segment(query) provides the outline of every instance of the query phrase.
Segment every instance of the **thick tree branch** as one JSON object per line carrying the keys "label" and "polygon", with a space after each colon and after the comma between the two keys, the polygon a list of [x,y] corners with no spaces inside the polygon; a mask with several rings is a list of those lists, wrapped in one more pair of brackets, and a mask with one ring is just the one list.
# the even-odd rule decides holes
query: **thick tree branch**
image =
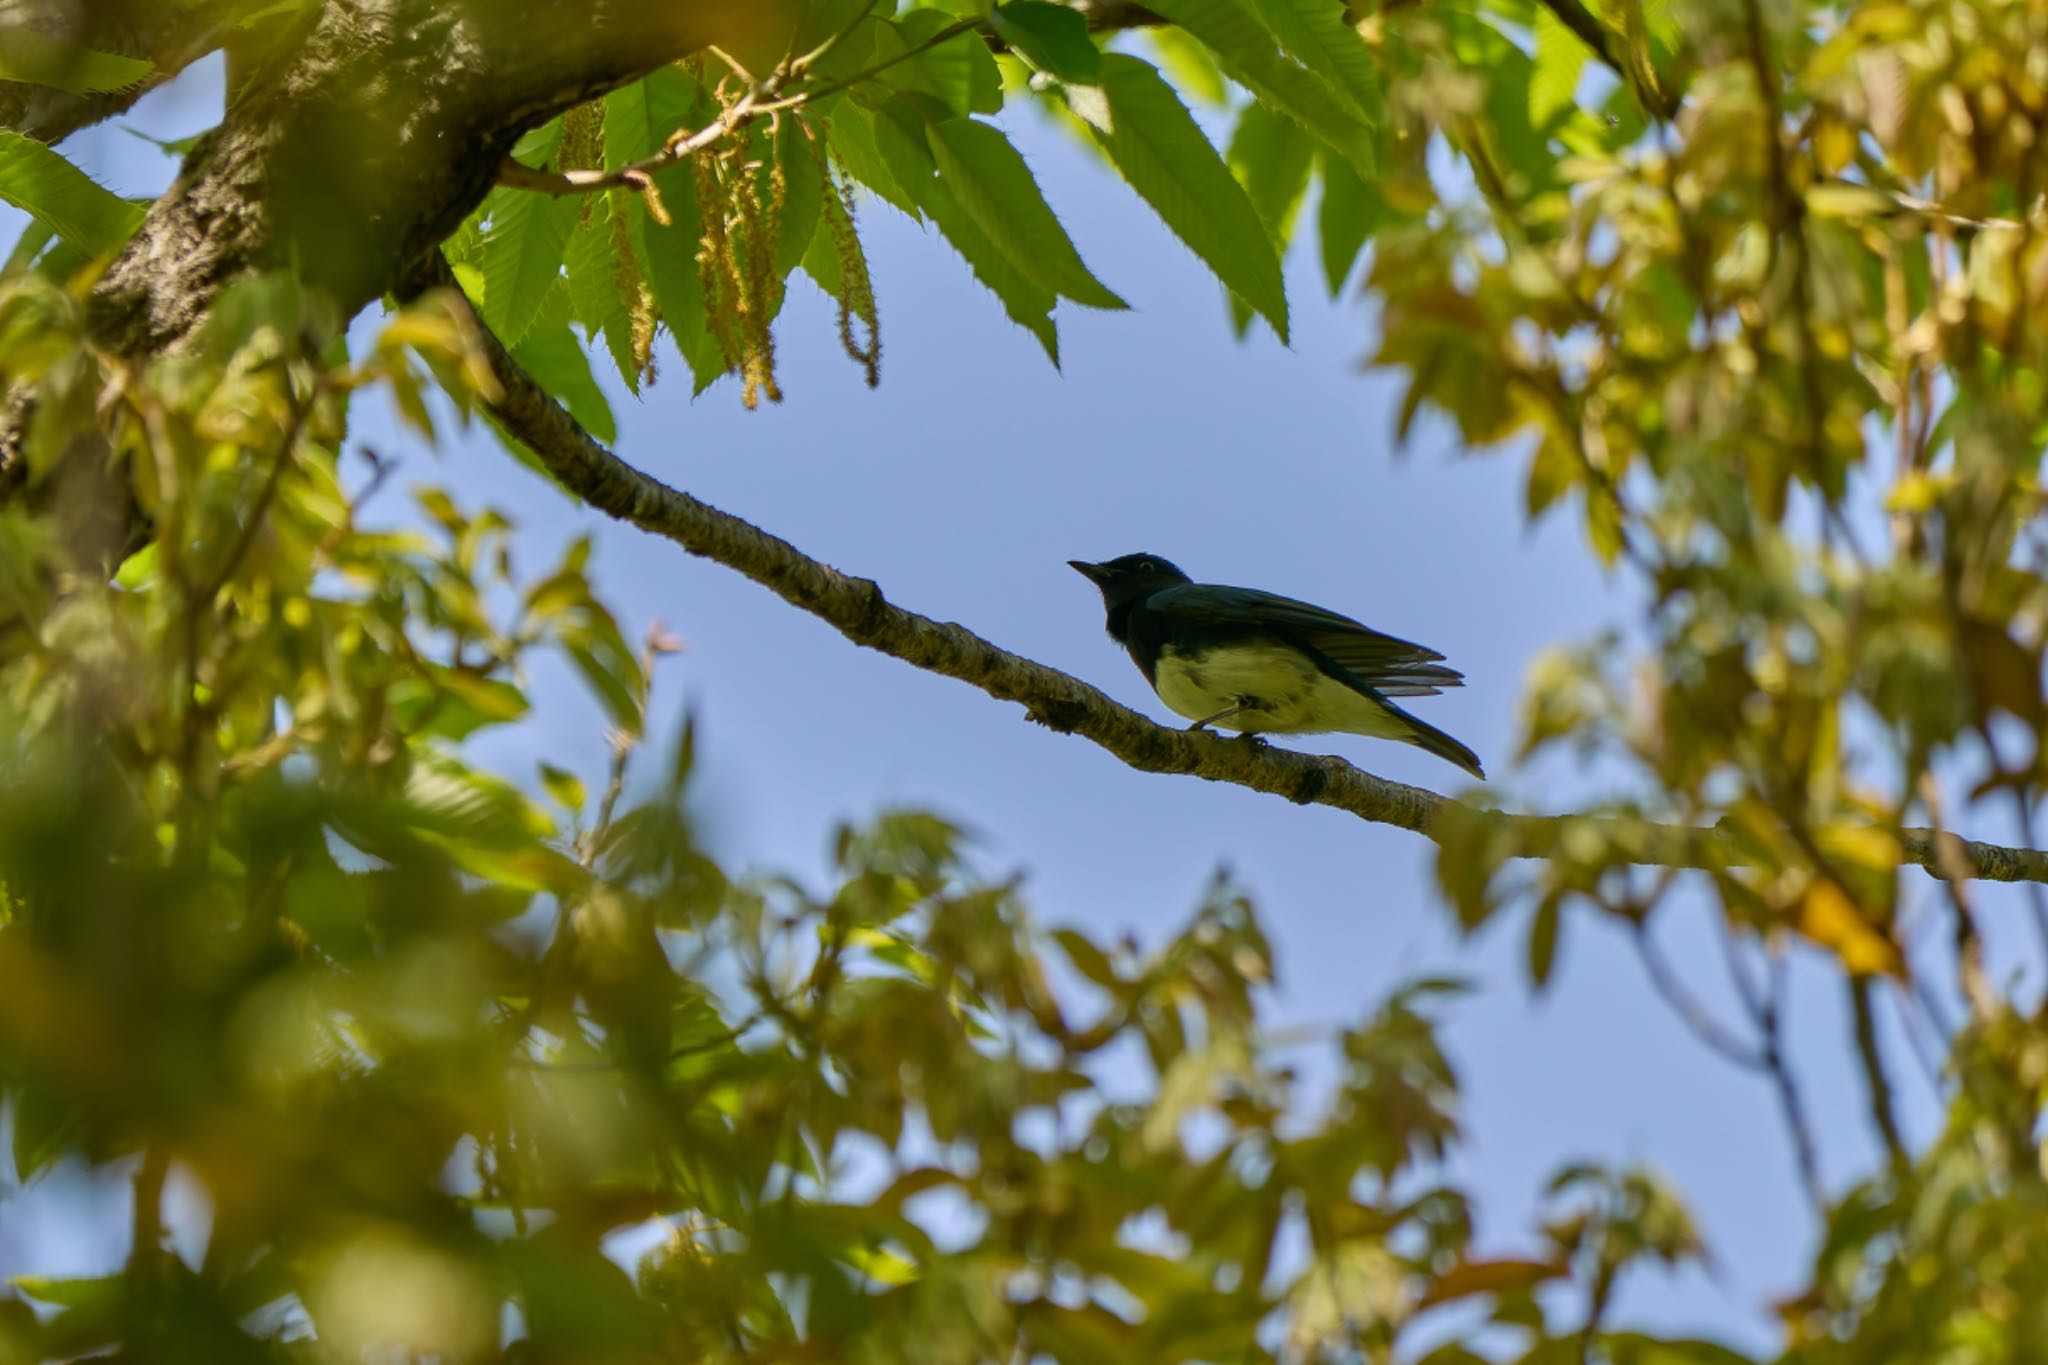
{"label": "thick tree branch", "polygon": [[[1069,675],[1001,649],[957,624],[938,622],[889,603],[877,584],[824,566],[778,537],[664,484],[620,459],[589,435],[517,364],[478,318],[476,325],[502,392],[489,409],[506,430],[525,444],[564,487],[596,509],[736,570],[834,627],[854,642],[1026,706],[1028,717],[1063,733],[1081,734],[1140,771],[1187,774],[1328,807],[1440,840],[1475,818],[1507,830],[1516,856],[1541,857],[1558,847],[1566,832],[1593,827],[1635,864],[1721,868],[1743,863],[1739,848],[1717,831],[1602,818],[1514,815],[1490,811],[1364,772],[1343,760],[1162,727]],[[2048,854],[1944,837],[1941,858],[1987,880],[2048,881]],[[1927,830],[1906,830],[1902,842],[1904,860],[1938,874],[1935,837]],[[407,286],[411,295],[436,287],[458,289],[445,263],[436,253]]]}

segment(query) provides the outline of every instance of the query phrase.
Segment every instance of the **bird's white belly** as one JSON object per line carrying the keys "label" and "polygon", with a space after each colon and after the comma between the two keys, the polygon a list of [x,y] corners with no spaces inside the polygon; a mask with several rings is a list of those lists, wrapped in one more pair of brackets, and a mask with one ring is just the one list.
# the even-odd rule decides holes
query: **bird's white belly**
{"label": "bird's white belly", "polygon": [[1177,713],[1192,720],[1205,720],[1242,703],[1243,709],[1213,722],[1220,728],[1261,733],[1313,733],[1339,730],[1384,738],[1407,738],[1408,728],[1364,695],[1325,675],[1299,653],[1281,647],[1252,645],[1213,649],[1190,656],[1169,648],[1161,653],[1155,669],[1155,689],[1163,701]]}

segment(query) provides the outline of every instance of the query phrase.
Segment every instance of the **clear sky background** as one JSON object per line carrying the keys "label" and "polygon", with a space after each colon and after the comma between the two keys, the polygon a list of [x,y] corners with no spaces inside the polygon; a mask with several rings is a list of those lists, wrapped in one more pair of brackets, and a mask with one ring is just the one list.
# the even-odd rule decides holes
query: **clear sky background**
{"label": "clear sky background", "polygon": [[[1098,595],[1064,561],[1153,550],[1204,578],[1303,596],[1444,652],[1469,685],[1415,709],[1476,748],[1508,800],[1563,811],[1600,787],[1568,765],[1519,774],[1510,762],[1519,687],[1534,656],[1639,615],[1628,591],[1596,570],[1569,509],[1532,531],[1522,523],[1523,455],[1461,451],[1446,423],[1426,420],[1405,455],[1391,445],[1399,377],[1360,369],[1376,335],[1372,308],[1355,294],[1330,302],[1309,241],[1287,263],[1295,342],[1232,338],[1218,285],[1094,156],[1023,114],[1007,121],[1090,265],[1134,310],[1104,314],[1061,305],[1064,372],[1056,372],[939,238],[877,203],[861,219],[883,317],[883,384],[873,393],[839,352],[830,305],[808,282],[798,284],[777,334],[785,404],[748,414],[730,382],[693,401],[678,357],[643,403],[616,393],[621,455],[661,478],[773,532],[839,569],[877,579],[894,601],[1080,677],[1173,724],[1103,628]],[[1767,1301],[1801,1283],[1814,1235],[1768,1084],[1709,1055],[1652,993],[1624,936],[1582,914],[1567,918],[1552,989],[1533,1000],[1525,984],[1526,915],[1463,942],[1433,888],[1433,846],[1417,836],[1224,785],[1134,772],[1088,742],[1025,723],[1021,709],[856,646],[733,572],[577,507],[475,432],[434,456],[380,415],[363,414],[352,437],[404,462],[398,487],[437,482],[516,518],[521,569],[538,574],[572,535],[595,535],[597,580],[633,634],[658,617],[688,646],[662,668],[655,709],[668,728],[688,705],[701,725],[700,798],[710,845],[730,868],[782,868],[822,881],[830,827],[895,805],[933,809],[977,830],[976,863],[994,875],[1019,870],[1039,918],[1155,942],[1183,922],[1220,866],[1252,892],[1278,954],[1277,1019],[1304,1025],[1353,1021],[1406,976],[1450,970],[1482,987],[1453,1008],[1448,1036],[1465,1085],[1468,1141],[1453,1171],[1476,1195],[1487,1250],[1529,1251],[1540,1185],[1566,1159],[1647,1160],[1685,1194],[1715,1255],[1714,1271],[1625,1281],[1616,1316],[1762,1348],[1777,1337]],[[68,1170],[0,1198],[0,1272],[109,1270],[123,1255],[124,1189]],[[1849,1056],[1839,980],[1808,963],[1795,972],[1791,1039],[1833,1187],[1867,1169],[1874,1154]],[[488,754],[519,778],[543,755],[594,774],[604,762],[600,720],[561,668],[536,678],[543,725],[492,741]],[[123,193],[155,193],[175,167],[147,143],[109,126],[64,148]],[[148,100],[127,122],[171,138],[217,120],[220,80],[211,64]],[[1456,791],[1464,776],[1418,749],[1339,736],[1326,747],[1385,777]],[[1660,926],[1671,957],[1732,1020],[1714,941],[1694,906]],[[1886,1041],[1913,1138],[1928,1136],[1937,1111],[1886,1010]],[[1996,962],[2020,960],[2019,899],[1996,887],[1982,897]],[[1908,894],[1929,905],[1933,884],[1909,872]],[[11,240],[20,218],[0,211],[0,237]]]}

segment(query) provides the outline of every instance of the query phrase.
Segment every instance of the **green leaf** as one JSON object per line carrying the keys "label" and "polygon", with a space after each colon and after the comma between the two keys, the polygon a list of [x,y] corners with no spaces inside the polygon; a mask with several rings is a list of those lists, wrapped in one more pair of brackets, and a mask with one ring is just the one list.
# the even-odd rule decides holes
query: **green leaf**
{"label": "green leaf", "polygon": [[[955,114],[996,113],[1002,106],[1001,74],[984,40],[971,30],[966,30],[890,70],[883,78],[900,89],[921,90],[939,97]],[[934,9],[914,9],[890,26],[908,49],[918,48],[955,23],[955,17]]]}
{"label": "green leaf", "polygon": [[434,664],[426,664],[427,678],[409,679],[394,687],[390,694],[392,709],[401,727],[411,735],[430,735],[456,741],[481,729],[518,720],[528,713],[529,703],[520,688],[502,679],[489,679]]}
{"label": "green leaf", "polygon": [[40,142],[12,132],[0,131],[0,198],[31,215],[71,245],[93,257],[111,256],[132,237],[143,221],[145,209],[105,189],[57,152]]}
{"label": "green leaf", "polygon": [[1002,132],[987,123],[955,118],[931,125],[925,132],[939,173],[960,208],[1022,273],[1042,287],[1086,305],[1106,309],[1123,309],[1127,304],[1093,277],[1041,192],[1027,164]]}
{"label": "green leaf", "polygon": [[[696,261],[702,229],[694,178],[688,167],[673,167],[653,175],[654,190],[669,220],[666,224],[654,219],[644,199],[635,195],[630,205],[615,198],[611,210],[628,214],[628,231],[659,315],[681,356],[704,385],[724,369],[722,355],[709,375],[702,372],[698,358],[718,348],[707,334],[702,280]],[[709,110],[698,83],[682,69],[670,64],[607,96],[604,128],[607,165],[623,165],[650,157],[678,128],[700,125]],[[615,359],[620,345],[613,342]]]}
{"label": "green leaf", "polygon": [[828,141],[837,162],[854,180],[885,201],[916,220],[922,221],[922,211],[912,194],[900,183],[880,149],[880,133],[877,118],[859,106],[842,100],[834,109],[826,124]]}
{"label": "green leaf", "polygon": [[44,1169],[64,1155],[74,1127],[72,1111],[43,1085],[31,1081],[13,1091],[12,1118],[12,1152],[16,1184],[26,1184]]}
{"label": "green leaf", "polygon": [[43,86],[79,95],[120,90],[146,78],[155,68],[152,62],[91,49],[61,36],[22,26],[0,26],[0,80]]}
{"label": "green leaf", "polygon": [[579,204],[530,191],[502,187],[491,192],[490,223],[477,254],[485,290],[480,305],[485,321],[508,348],[516,347],[536,321],[549,294],[561,278],[564,250],[579,212]]}
{"label": "green leaf", "polygon": [[1059,363],[1057,330],[1051,316],[1057,297],[1014,268],[1004,254],[984,235],[972,218],[955,201],[943,182],[934,178],[923,190],[924,206],[931,219],[968,264],[977,279],[997,295],[1009,317],[1036,337],[1056,368]]}
{"label": "green leaf", "polygon": [[587,799],[587,791],[584,783],[573,774],[544,762],[540,766],[540,773],[543,785],[551,797],[571,813],[580,812],[585,806]]}
{"label": "green leaf", "polygon": [[1376,126],[1384,123],[1384,95],[1373,55],[1356,29],[1345,21],[1345,0],[1252,0],[1259,18],[1289,54],[1326,82],[1369,123]]}
{"label": "green leaf", "polygon": [[945,120],[942,107],[928,97],[911,95],[894,97],[872,122],[874,144],[892,179],[932,221],[969,266],[978,280],[997,295],[1009,317],[1037,337],[1052,363],[1058,364],[1057,331],[1051,315],[1057,296],[1017,269],[957,201],[947,183],[937,175],[937,165],[925,129]]}
{"label": "green leaf", "polygon": [[617,277],[618,255],[613,236],[612,213],[625,207],[602,200],[590,204],[589,212],[572,232],[563,257],[573,315],[593,341],[602,337],[629,389],[638,392],[639,373],[633,357],[631,317],[622,298]]}
{"label": "green leaf", "polygon": [[1284,342],[1288,334],[1287,308],[1279,261],[1259,214],[1179,98],[1151,65],[1131,56],[1104,54],[1101,106],[1076,104],[1097,140],[1127,181],[1216,275],[1270,323]]}
{"label": "green leaf", "polygon": [[[658,311],[680,355],[690,364],[701,388],[723,371],[723,358],[699,360],[717,352],[715,340],[708,335],[701,276],[696,260],[702,230],[694,177],[685,166],[656,173],[653,184],[670,220],[666,225],[652,218],[643,200],[636,199],[630,211],[630,231]],[[685,72],[671,65],[659,68],[642,81],[617,91],[608,99],[606,119],[607,159],[622,164],[648,156],[679,127],[697,125],[706,109],[698,85]],[[701,365],[713,365],[707,375]]]}
{"label": "green leaf", "polygon": [[1588,48],[1548,9],[1538,5],[1533,23],[1534,49],[1534,67],[1529,86],[1529,116],[1537,128],[1548,128],[1555,116],[1573,106],[1581,74],[1589,54]]}
{"label": "green leaf", "polygon": [[1040,0],[1015,0],[996,6],[991,15],[994,31],[1016,52],[1023,56],[1034,67],[1066,81],[1093,84],[1100,75],[1101,55],[1088,30],[1086,19],[1072,7]]}
{"label": "green leaf", "polygon": [[806,121],[800,113],[781,118],[774,138],[774,156],[783,173],[784,183],[776,246],[775,271],[784,282],[803,259],[822,222],[823,170],[812,144]]}
{"label": "green leaf", "polygon": [[28,270],[55,237],[55,231],[47,224],[31,217],[24,225],[22,233],[11,250],[4,266],[0,266],[0,278],[8,278]]}
{"label": "green leaf", "polygon": [[1283,256],[1292,232],[1293,224],[1308,187],[1315,151],[1312,140],[1289,118],[1255,102],[1243,108],[1228,150],[1227,159]]}
{"label": "green leaf", "polygon": [[1376,185],[1359,176],[1350,163],[1326,152],[1321,159],[1322,192],[1319,206],[1318,233],[1325,278],[1333,298],[1340,294],[1365,244],[1387,216],[1387,203]]}
{"label": "green leaf", "polygon": [[1380,135],[1373,123],[1331,85],[1278,50],[1271,32],[1238,0],[1162,0],[1154,8],[1203,42],[1231,75],[1262,101],[1284,112],[1352,162],[1368,178],[1377,174]]}
{"label": "green leaf", "polygon": [[610,407],[592,374],[586,350],[571,330],[567,285],[558,279],[545,299],[531,327],[518,346],[509,348],[514,358],[596,438],[608,444],[616,440],[617,430]]}
{"label": "green leaf", "polygon": [[161,139],[135,127],[122,124],[122,130],[134,137],[156,147],[167,156],[181,160],[212,130],[205,130],[175,139]]}
{"label": "green leaf", "polygon": [[1159,62],[1170,74],[1175,86],[1201,103],[1219,108],[1226,107],[1230,101],[1230,93],[1222,67],[1213,53],[1200,42],[1179,28],[1161,25],[1148,31],[1151,46]]}

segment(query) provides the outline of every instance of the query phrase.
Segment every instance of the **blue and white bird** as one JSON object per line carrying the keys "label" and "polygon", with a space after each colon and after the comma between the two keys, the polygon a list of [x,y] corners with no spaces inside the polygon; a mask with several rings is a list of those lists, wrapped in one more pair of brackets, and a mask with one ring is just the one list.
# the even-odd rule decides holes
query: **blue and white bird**
{"label": "blue and white bird", "polygon": [[1389,698],[1430,696],[1464,681],[1434,650],[1375,631],[1355,620],[1304,602],[1254,589],[1194,583],[1182,570],[1158,555],[1138,553],[1099,563],[1068,561],[1102,591],[1110,637],[1125,648],[1162,701],[1199,730],[1215,724],[1248,735],[1346,732],[1412,743],[1483,780],[1482,765],[1469,747],[1396,706]]}

